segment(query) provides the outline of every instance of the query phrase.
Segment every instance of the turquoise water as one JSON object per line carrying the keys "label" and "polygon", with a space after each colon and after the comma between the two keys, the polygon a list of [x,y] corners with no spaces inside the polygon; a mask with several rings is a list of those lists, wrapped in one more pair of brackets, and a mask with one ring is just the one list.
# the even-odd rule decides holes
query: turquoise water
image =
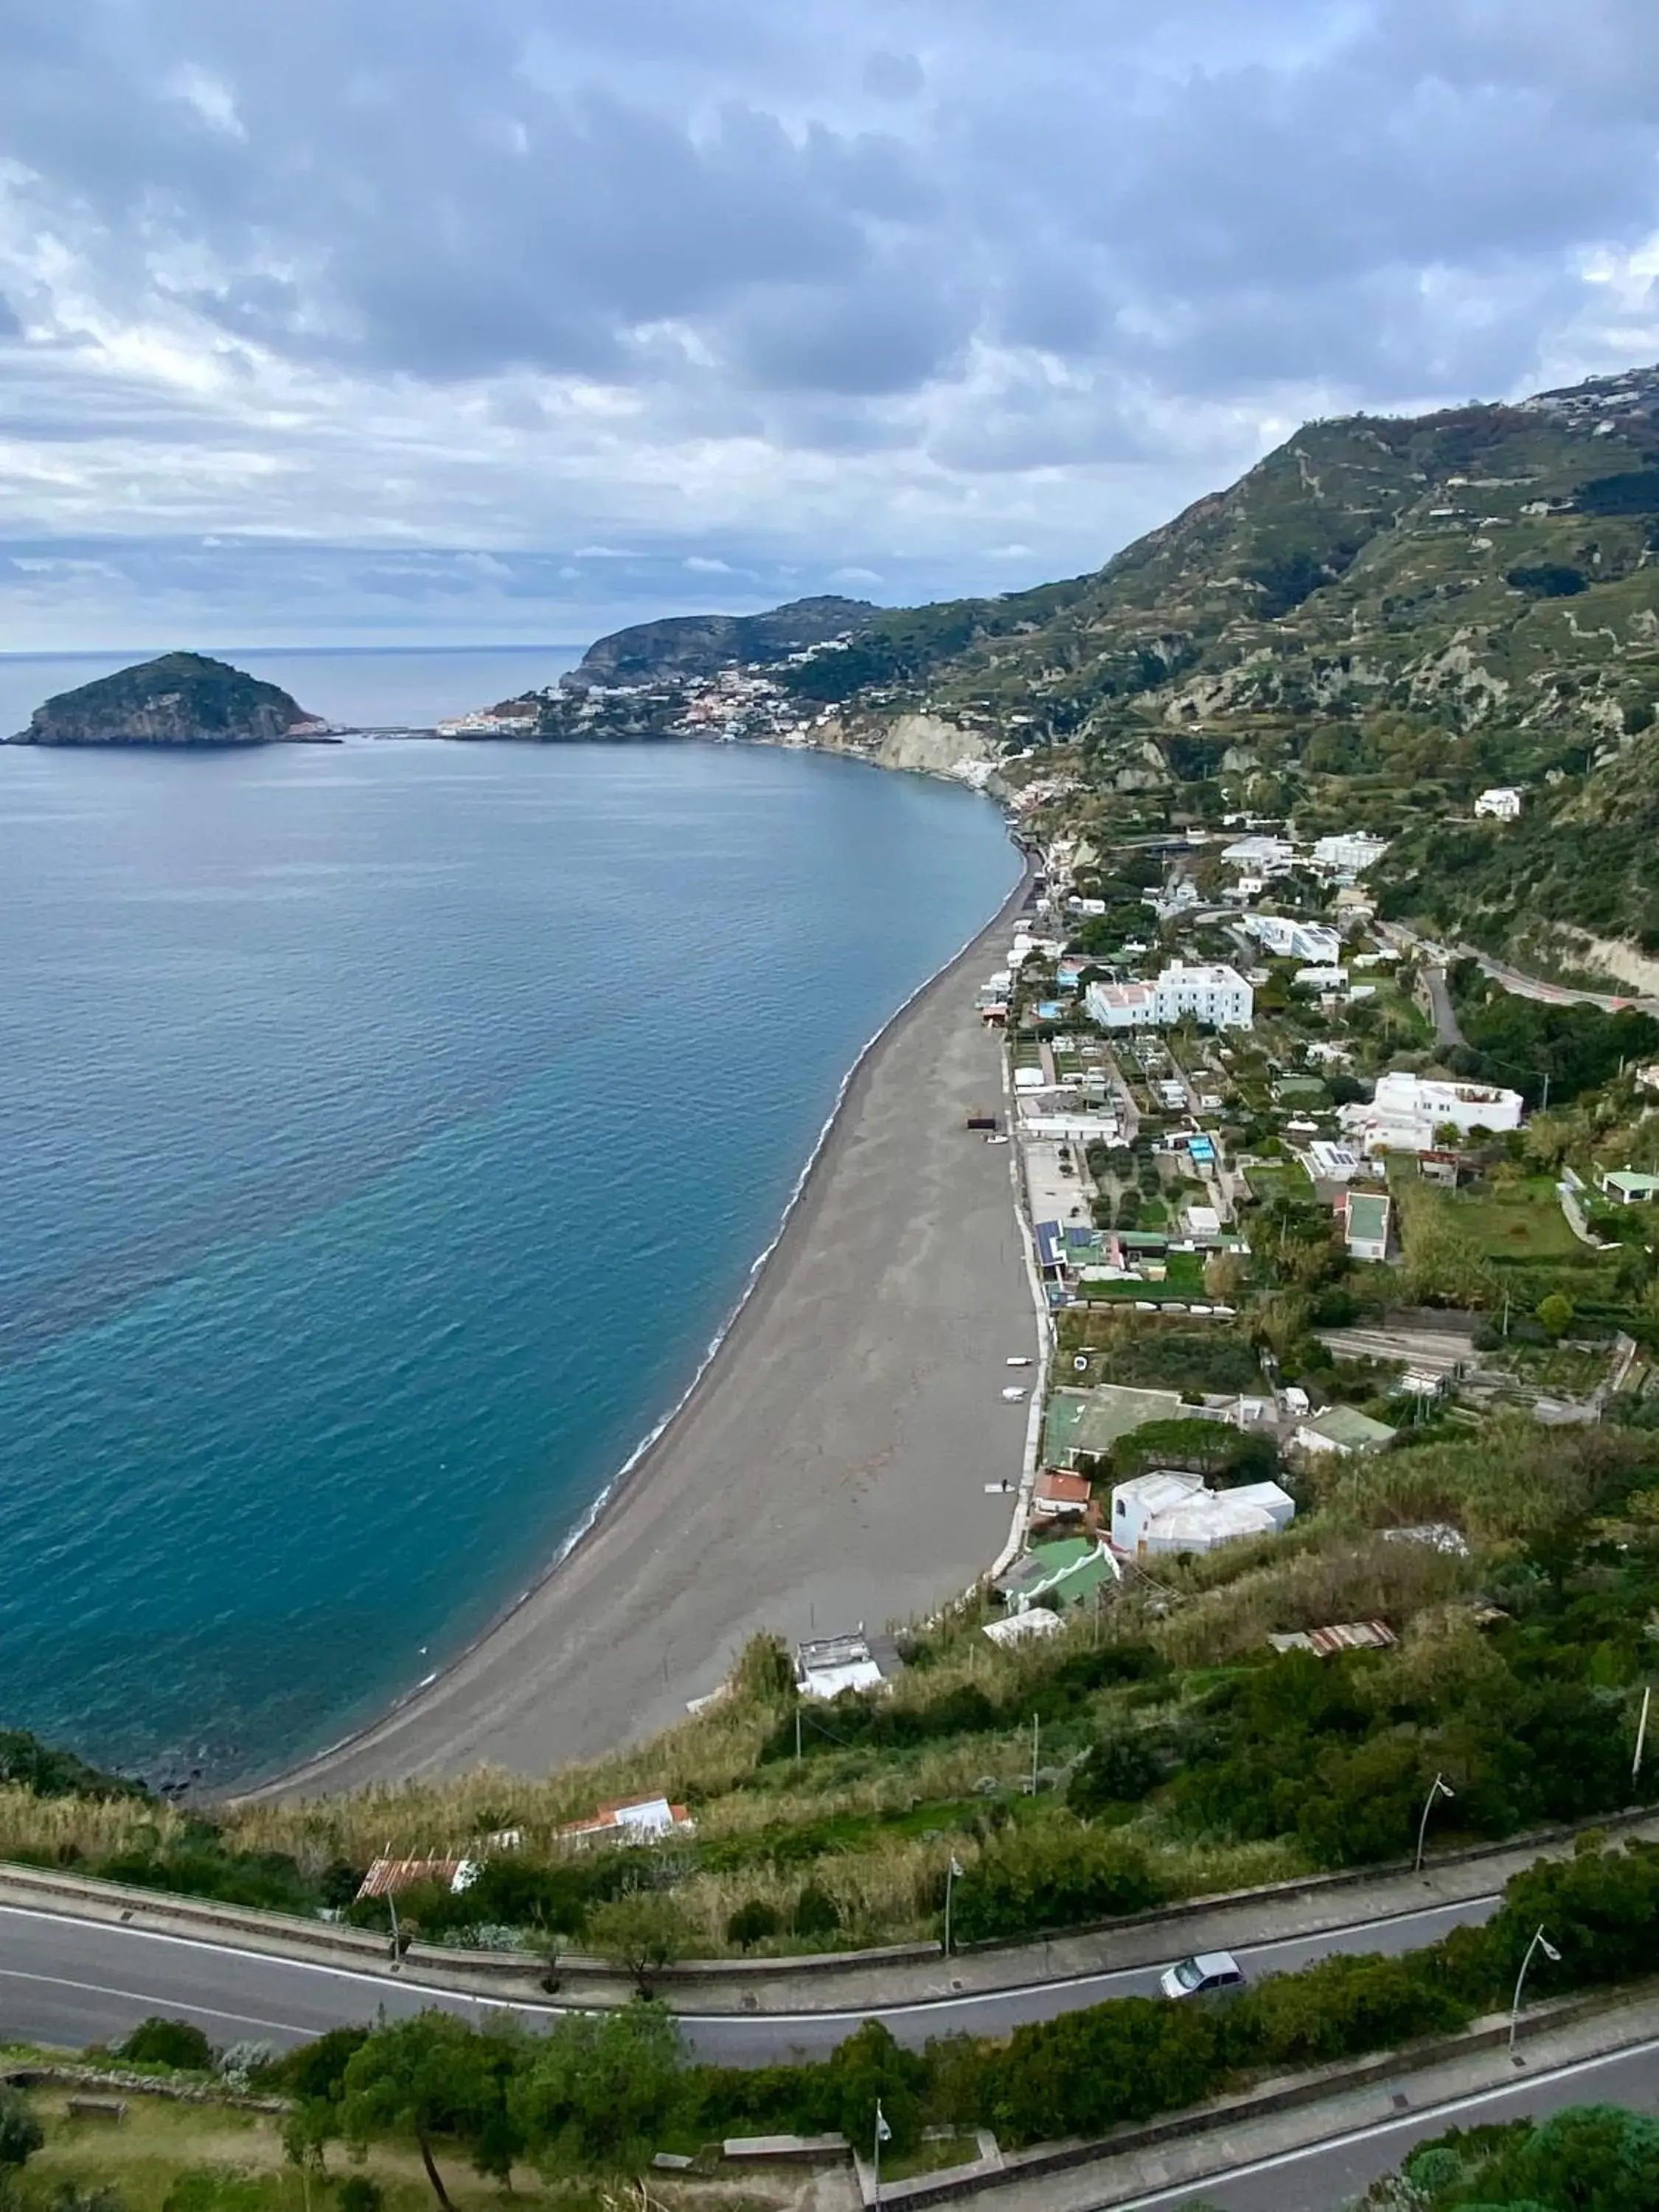
{"label": "turquoise water", "polygon": [[428,1672],[534,1576],[692,1373],[766,1243],[853,1055],[886,1015],[990,915],[1017,870],[994,811],[966,792],[825,758],[727,746],[554,749],[369,741],[186,757],[0,750],[0,1717],[155,1777],[192,1765],[228,1777],[322,1743]]}

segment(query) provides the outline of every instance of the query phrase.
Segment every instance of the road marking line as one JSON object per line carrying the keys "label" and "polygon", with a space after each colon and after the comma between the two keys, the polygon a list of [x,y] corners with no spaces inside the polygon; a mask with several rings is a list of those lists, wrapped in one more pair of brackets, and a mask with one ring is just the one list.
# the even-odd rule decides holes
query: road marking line
{"label": "road marking line", "polygon": [[1537,2074],[1474,2092],[1273,2155],[1195,2177],[1187,2182],[1133,2198],[1102,2198],[1086,2209],[1085,2212],[1149,2212],[1150,2208],[1172,2203],[1194,2191],[1217,2187],[1417,2126],[1423,2121],[1472,2109],[1534,2088],[1659,2051],[1659,2038],[1652,2038]]}
{"label": "road marking line", "polygon": [[[0,1917],[11,1912],[115,1936],[173,1945],[374,1987],[417,1990],[436,2000],[453,1999],[499,2011],[520,2012],[550,2019],[595,2009],[592,2004],[558,2004],[447,1987],[404,1976],[392,1976],[166,1931],[145,1929],[8,1902],[0,1905]],[[674,2013],[674,2019],[688,2027],[708,2027],[724,2025],[794,2027],[905,2019],[908,2015],[1014,2001],[1039,1991],[1074,1990],[1158,1972],[1156,1965],[1103,1969],[982,1992],[948,1993],[897,2004],[791,2013],[763,2012]],[[1369,1933],[1405,1923],[1433,1920],[1474,1906],[1498,1903],[1498,1892],[1460,1901],[1409,1909],[1362,1921],[1239,1948],[1244,1958],[1257,1959],[1278,1951],[1351,1934]]]}
{"label": "road marking line", "polygon": [[[13,1968],[0,1968],[0,1981],[24,1982],[147,2005],[167,2002],[155,1995],[73,1980],[59,1975],[40,1974]],[[198,2003],[187,1998],[183,2001],[192,2012],[240,2025],[265,2028],[276,2032],[311,2036],[319,2032],[308,2027],[227,2011],[211,2005]]]}
{"label": "road marking line", "polygon": [[[1013,2000],[1038,1992],[1073,1990],[1144,1976],[1155,1979],[1163,1969],[1153,1962],[1142,1966],[1108,1968],[977,1993],[951,1993],[912,2000],[899,2005],[876,2004],[859,2009],[820,2010],[803,2013],[674,2013],[676,2020],[690,2025],[708,2025],[728,2020],[788,2025],[878,2019],[889,2021],[945,2007],[961,2008]],[[1272,1939],[1264,1943],[1236,1947],[1236,1956],[1253,1960],[1279,1950],[1349,1933],[1368,1933],[1404,1922],[1437,1919],[1470,1905],[1499,1902],[1497,1893],[1488,1897],[1407,1911],[1336,1928]]]}

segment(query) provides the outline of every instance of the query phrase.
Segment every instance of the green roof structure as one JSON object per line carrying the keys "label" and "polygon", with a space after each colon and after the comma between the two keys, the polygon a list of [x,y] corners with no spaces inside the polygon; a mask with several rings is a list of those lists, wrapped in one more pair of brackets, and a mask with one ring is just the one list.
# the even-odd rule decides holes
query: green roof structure
{"label": "green roof structure", "polygon": [[1365,1259],[1384,1259],[1389,1241],[1390,1200],[1384,1194],[1350,1191],[1346,1202],[1346,1238],[1351,1255]]}
{"label": "green roof structure", "polygon": [[1296,1439],[1311,1449],[1328,1449],[1349,1454],[1367,1454],[1382,1450],[1395,1442],[1397,1431],[1352,1407],[1336,1404],[1298,1424]]}
{"label": "green roof structure", "polygon": [[1042,1544],[1018,1561],[996,1586],[1011,1612],[1023,1611],[1048,1596],[1056,1597],[1062,1605],[1078,1605],[1091,1599],[1103,1583],[1117,1580],[1117,1568],[1106,1547],[1091,1538],[1077,1538]]}
{"label": "green roof structure", "polygon": [[1104,1383],[1089,1389],[1057,1389],[1051,1396],[1045,1420],[1043,1447],[1045,1464],[1055,1467],[1073,1466],[1077,1455],[1097,1456],[1105,1454],[1116,1441],[1148,1422],[1201,1415],[1202,1409],[1184,1404],[1178,1393]]}

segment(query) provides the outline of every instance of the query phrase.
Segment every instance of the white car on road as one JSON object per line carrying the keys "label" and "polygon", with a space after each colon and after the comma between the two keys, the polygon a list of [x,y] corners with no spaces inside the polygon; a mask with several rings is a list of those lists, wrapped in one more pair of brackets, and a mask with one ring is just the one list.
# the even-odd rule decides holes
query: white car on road
{"label": "white car on road", "polygon": [[1190,1955],[1170,1967],[1159,1978],[1162,1995],[1171,1999],[1220,1993],[1243,1988],[1246,1978],[1231,1953],[1221,1952]]}

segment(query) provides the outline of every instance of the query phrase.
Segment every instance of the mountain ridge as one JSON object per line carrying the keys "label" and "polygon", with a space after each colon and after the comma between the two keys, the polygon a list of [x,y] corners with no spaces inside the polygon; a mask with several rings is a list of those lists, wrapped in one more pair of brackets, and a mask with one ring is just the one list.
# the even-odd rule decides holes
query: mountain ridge
{"label": "mountain ridge", "polygon": [[710,675],[722,668],[769,663],[859,628],[879,611],[872,603],[830,594],[806,598],[752,615],[714,614],[668,617],[608,634],[589,646],[578,666],[561,678],[562,687],[573,690]]}

